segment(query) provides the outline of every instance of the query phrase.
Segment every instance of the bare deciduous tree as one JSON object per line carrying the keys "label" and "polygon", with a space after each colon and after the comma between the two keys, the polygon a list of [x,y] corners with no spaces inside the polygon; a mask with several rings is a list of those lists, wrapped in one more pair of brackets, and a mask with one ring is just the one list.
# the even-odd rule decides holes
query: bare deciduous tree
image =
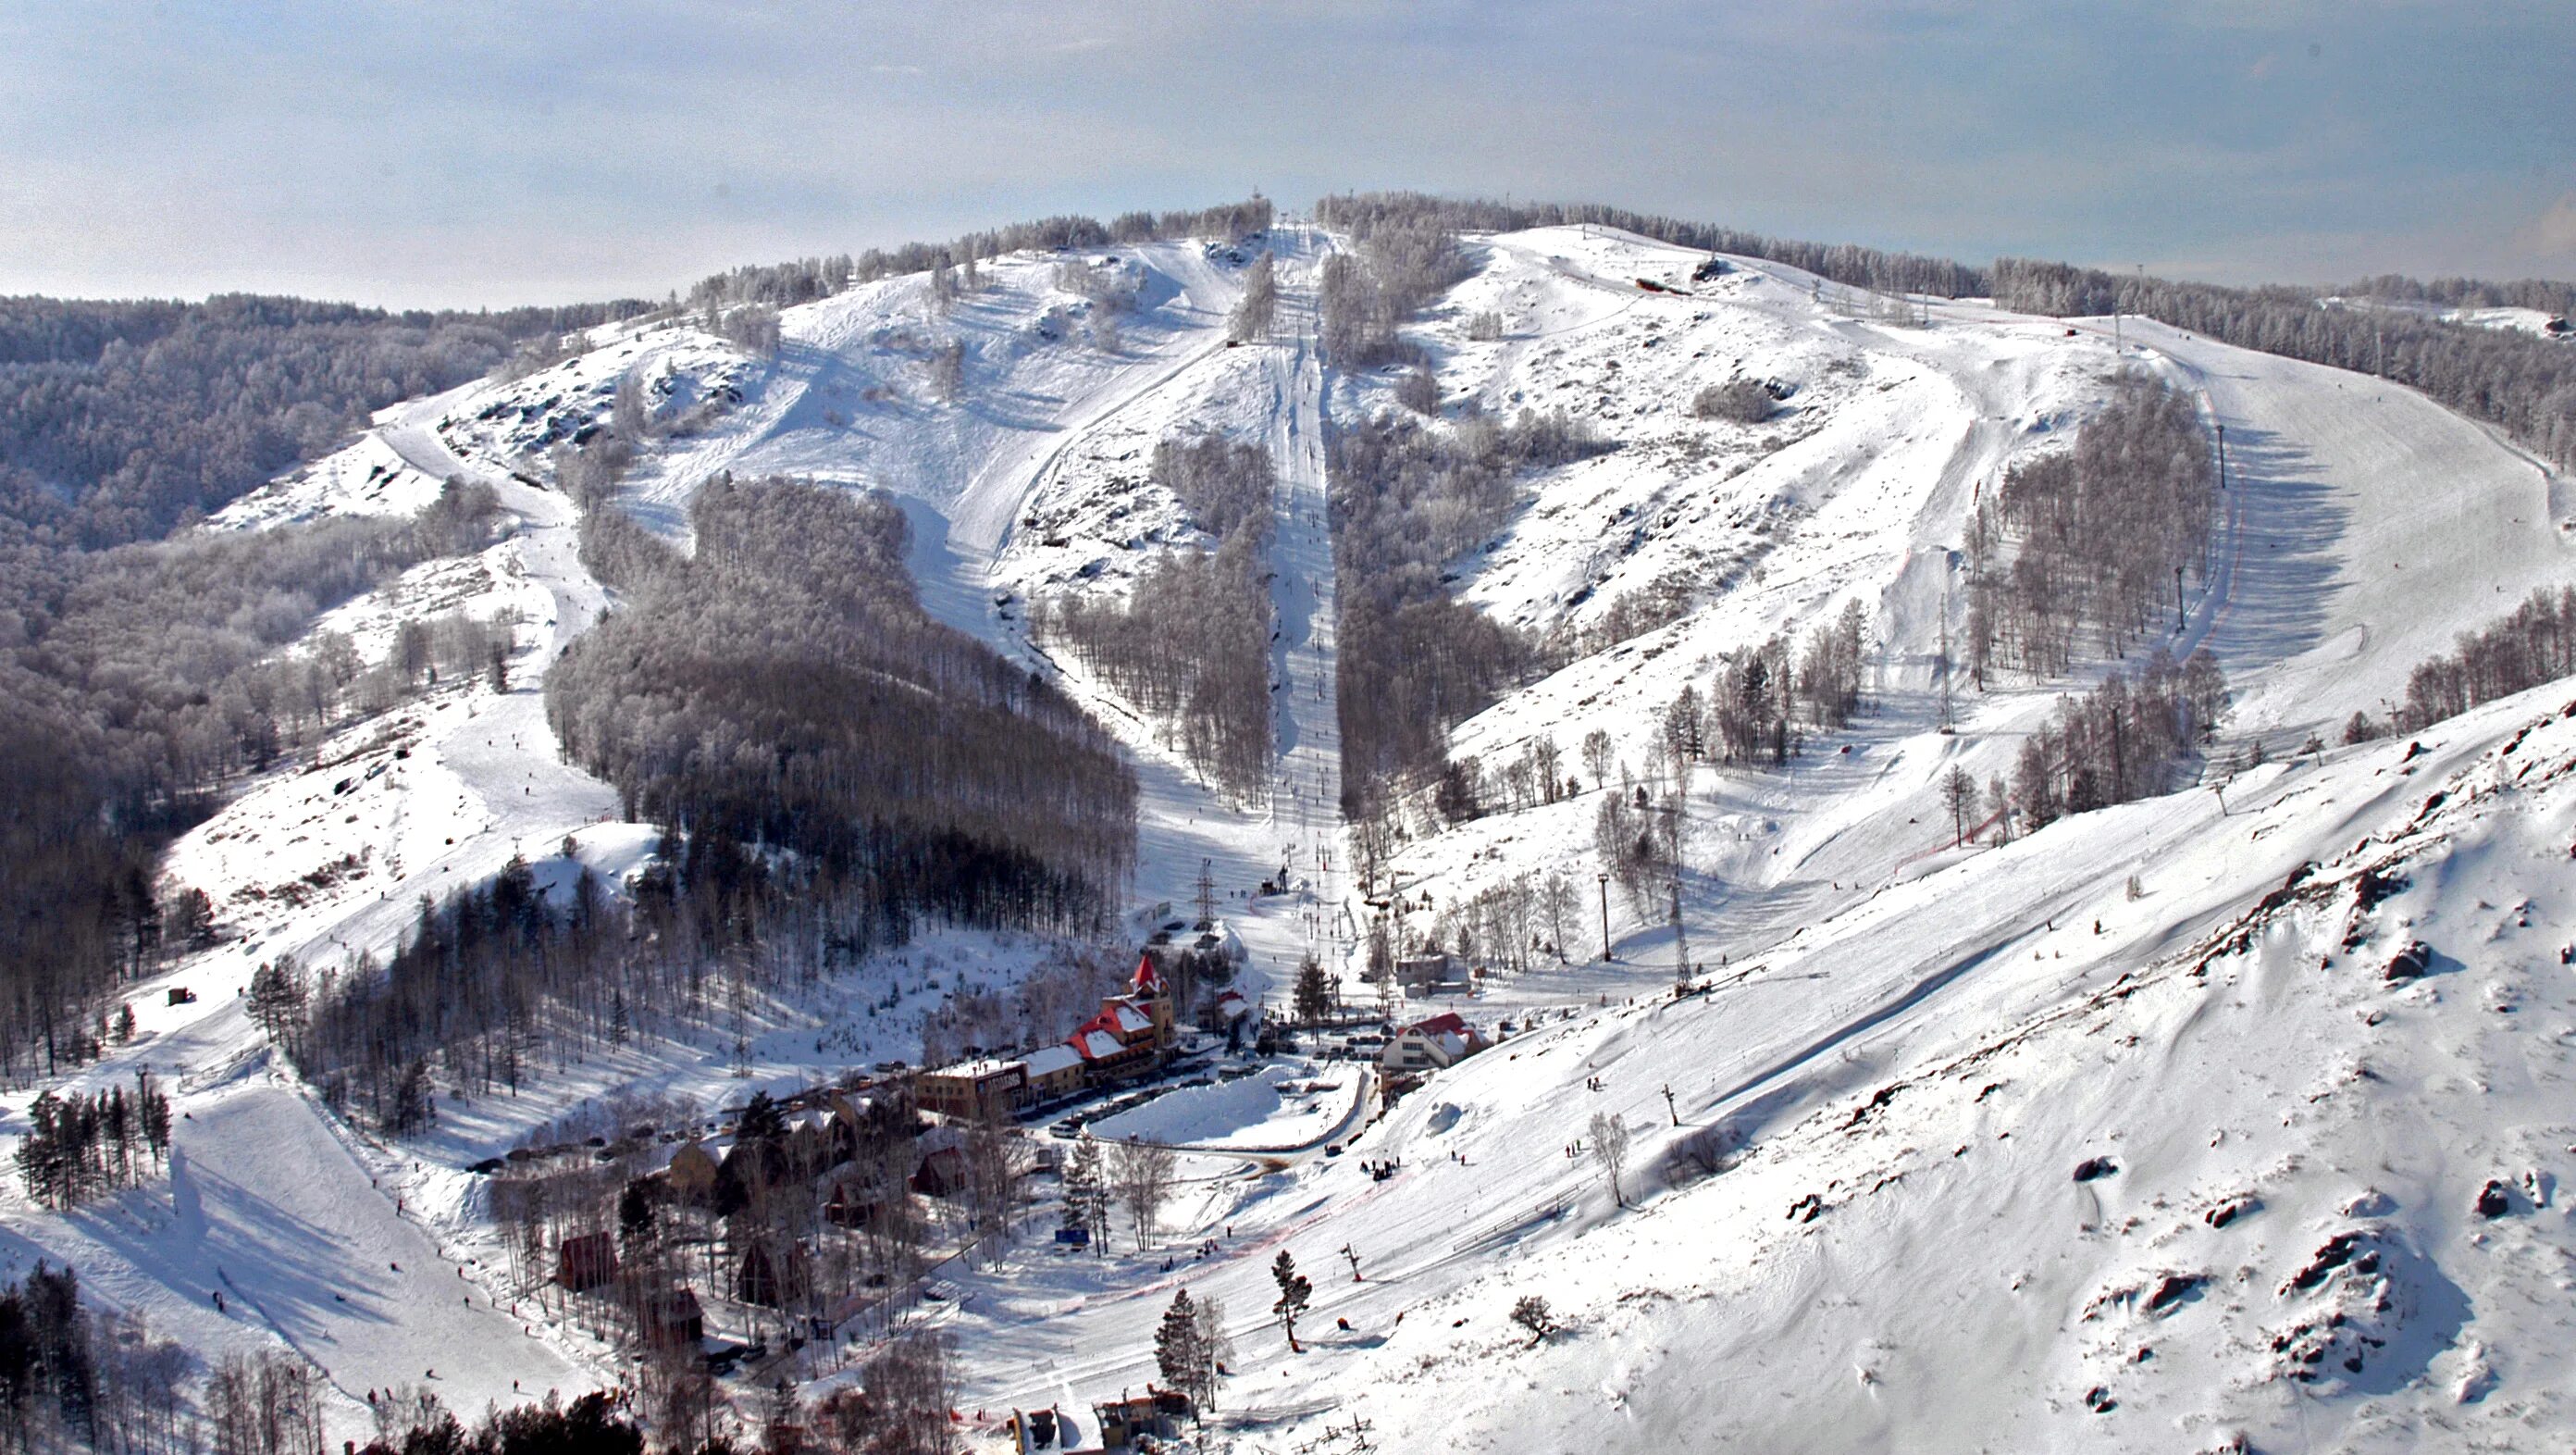
{"label": "bare deciduous tree", "polygon": [[1168,1194],[1178,1158],[1170,1148],[1132,1140],[1111,1143],[1106,1161],[1106,1177],[1131,1216],[1138,1251],[1151,1247],[1157,1239],[1160,1210]]}
{"label": "bare deciduous tree", "polygon": [[1587,1135],[1592,1155],[1602,1167],[1614,1192],[1614,1200],[1623,1208],[1625,1204],[1623,1177],[1631,1143],[1631,1134],[1621,1114],[1596,1112],[1590,1120]]}

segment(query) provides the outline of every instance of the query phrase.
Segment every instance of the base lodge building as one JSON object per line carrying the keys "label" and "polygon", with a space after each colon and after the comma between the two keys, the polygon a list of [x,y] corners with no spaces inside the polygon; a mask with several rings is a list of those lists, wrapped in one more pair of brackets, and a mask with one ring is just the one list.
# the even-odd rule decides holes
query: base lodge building
{"label": "base lodge building", "polygon": [[983,1121],[1005,1117],[1022,1106],[1052,1102],[1089,1086],[1130,1078],[1151,1070],[1168,1056],[1176,1035],[1172,998],[1165,981],[1149,955],[1142,957],[1125,993],[1105,999],[1099,1012],[1064,1040],[1023,1057],[979,1059],[923,1072],[915,1089],[921,1109],[965,1120]]}

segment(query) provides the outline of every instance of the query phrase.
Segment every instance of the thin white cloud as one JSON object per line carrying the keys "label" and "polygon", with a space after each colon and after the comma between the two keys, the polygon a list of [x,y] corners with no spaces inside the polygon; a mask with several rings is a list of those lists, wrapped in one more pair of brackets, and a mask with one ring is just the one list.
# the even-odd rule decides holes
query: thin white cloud
{"label": "thin white cloud", "polygon": [[0,7],[0,290],[165,291],[268,285],[397,302],[470,302],[660,291],[720,264],[932,236],[1032,213],[1186,205],[1260,186],[1294,206],[1329,188],[1388,185],[1615,202],[1781,232],[1952,253],[2231,260],[2297,277],[2331,277],[2341,258],[2422,272],[2570,266],[2563,163],[2576,144],[2556,57],[2576,52],[2576,11],[2180,0],[2157,7],[1859,0],[1744,8],[1623,0],[1592,6],[1302,0],[1230,7],[1172,0],[993,0],[972,7],[649,0],[608,10],[463,0],[450,7],[344,7],[295,16],[235,0],[167,0],[158,15],[56,0]]}
{"label": "thin white cloud", "polygon": [[2531,226],[2529,233],[2535,254],[2563,263],[2576,262],[2576,191],[2559,197]]}

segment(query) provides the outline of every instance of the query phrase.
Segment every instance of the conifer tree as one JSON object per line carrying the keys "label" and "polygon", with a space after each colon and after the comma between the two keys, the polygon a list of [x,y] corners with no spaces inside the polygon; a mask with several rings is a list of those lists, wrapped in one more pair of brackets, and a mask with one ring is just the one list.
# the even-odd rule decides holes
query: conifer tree
{"label": "conifer tree", "polygon": [[1303,1353],[1295,1332],[1295,1319],[1308,1308],[1311,1301],[1312,1289],[1310,1280],[1298,1273],[1290,1251],[1282,1249],[1272,1266],[1272,1274],[1280,1295],[1273,1305],[1273,1312],[1278,1316],[1292,1353]]}

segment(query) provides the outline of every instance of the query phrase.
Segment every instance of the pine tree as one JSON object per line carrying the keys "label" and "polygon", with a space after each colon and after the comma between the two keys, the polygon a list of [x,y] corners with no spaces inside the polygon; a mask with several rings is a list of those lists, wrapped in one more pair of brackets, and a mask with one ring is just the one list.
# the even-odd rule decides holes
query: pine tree
{"label": "pine tree", "polygon": [[1301,963],[1294,993],[1294,1013],[1311,1028],[1319,1025],[1332,1011],[1334,998],[1332,981],[1326,969],[1314,955],[1309,953]]}
{"label": "pine tree", "polygon": [[1199,1386],[1208,1363],[1196,1310],[1187,1288],[1177,1290],[1155,1336],[1155,1358],[1166,1384],[1197,1399]]}
{"label": "pine tree", "polygon": [[288,1044],[303,1025],[308,994],[300,971],[291,956],[281,956],[274,963],[263,963],[254,973],[249,987],[248,1008],[252,1019],[275,1043]]}
{"label": "pine tree", "polygon": [[1308,1279],[1298,1273],[1291,1254],[1283,1248],[1272,1266],[1273,1278],[1280,1292],[1272,1308],[1281,1323],[1292,1353],[1303,1353],[1295,1332],[1295,1319],[1307,1309],[1311,1301],[1312,1287]]}
{"label": "pine tree", "polygon": [[1062,1226],[1086,1230],[1095,1253],[1105,1253],[1110,1195],[1106,1185],[1098,1142],[1086,1136],[1077,1143],[1062,1173],[1065,1204]]}

